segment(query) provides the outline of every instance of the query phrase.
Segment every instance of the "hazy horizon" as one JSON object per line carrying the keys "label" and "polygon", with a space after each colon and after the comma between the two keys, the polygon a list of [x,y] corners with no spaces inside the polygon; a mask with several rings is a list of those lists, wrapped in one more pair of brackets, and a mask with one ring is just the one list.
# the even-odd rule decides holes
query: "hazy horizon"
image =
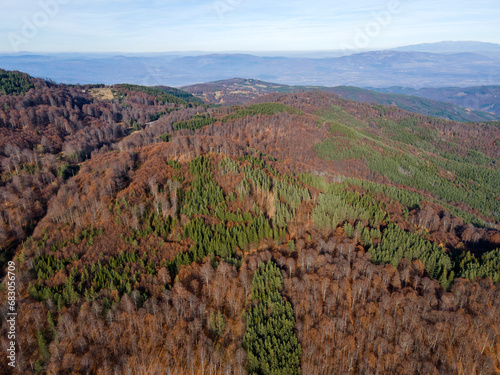
{"label": "hazy horizon", "polygon": [[[478,43],[495,46],[500,52],[500,43],[496,43],[480,41],[457,41],[444,41],[429,43],[419,43],[411,45],[401,45],[378,49],[342,50],[343,49],[331,50],[327,49],[281,50],[188,50],[166,51],[160,51],[156,52],[152,51],[137,52],[119,51],[109,51],[105,52],[101,51],[46,51],[27,51],[10,52],[0,51],[0,55],[69,55],[73,54],[77,55],[86,54],[90,54],[100,56],[118,55],[133,56],[141,56],[186,55],[184,56],[192,55],[219,54],[250,54],[266,56],[275,56],[272,54],[295,55],[300,54],[304,55],[311,54],[335,54],[339,56],[346,54],[352,54],[368,52],[389,51],[401,48],[414,46],[437,45],[444,43]],[[477,49],[478,52],[483,50]]]}

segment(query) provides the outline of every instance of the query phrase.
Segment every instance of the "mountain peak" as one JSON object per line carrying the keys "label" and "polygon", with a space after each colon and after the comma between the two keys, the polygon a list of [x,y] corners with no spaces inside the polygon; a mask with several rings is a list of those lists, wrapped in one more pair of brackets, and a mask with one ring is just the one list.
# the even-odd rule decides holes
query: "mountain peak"
{"label": "mountain peak", "polygon": [[398,47],[393,50],[400,51],[426,52],[439,53],[446,53],[469,52],[487,51],[494,52],[500,52],[500,44],[480,42],[476,41],[441,41],[443,42],[430,43],[426,43],[406,46]]}

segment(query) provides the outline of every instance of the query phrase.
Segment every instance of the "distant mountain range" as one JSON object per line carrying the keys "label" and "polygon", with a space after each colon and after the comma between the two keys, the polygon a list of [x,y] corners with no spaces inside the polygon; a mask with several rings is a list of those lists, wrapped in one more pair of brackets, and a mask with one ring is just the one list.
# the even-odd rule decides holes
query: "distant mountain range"
{"label": "distant mountain range", "polygon": [[[403,47],[396,50],[358,53],[349,56],[316,58],[306,57],[275,57],[225,53],[204,55],[188,54],[184,56],[172,54],[125,55],[73,54],[41,55],[28,54],[0,55],[0,67],[9,70],[22,70],[36,77],[49,78],[57,82],[70,83],[98,83],[113,84],[125,82],[151,86],[156,85],[181,86],[204,82],[228,79],[235,77],[246,77],[292,85],[302,85],[379,87],[400,86],[419,88],[426,87],[500,85],[500,45],[465,42],[456,43],[448,42],[443,44]],[[478,48],[487,50],[478,53]]]}
{"label": "distant mountain range", "polygon": [[426,52],[435,53],[450,53],[473,52],[500,52],[500,44],[469,41],[443,41],[445,42],[432,43],[428,43],[406,46],[396,48],[393,50],[400,51]]}
{"label": "distant mountain range", "polygon": [[427,88],[417,89],[405,87],[373,88],[383,93],[390,93],[410,95],[426,98],[438,101],[452,103],[464,107],[476,110],[493,113],[500,115],[500,86],[477,86],[465,88],[455,87],[431,88]]}
{"label": "distant mountain range", "polygon": [[365,103],[375,103],[383,105],[393,105],[411,112],[458,121],[469,121],[473,122],[490,121],[500,121],[500,114],[474,110],[458,105],[430,99],[424,97],[409,95],[403,93],[385,93],[348,86],[331,87],[313,86],[290,86],[250,79],[237,78],[182,87],[183,90],[211,104],[236,105],[244,104],[260,96],[275,93],[289,93],[316,90],[320,90],[337,94],[343,98]]}

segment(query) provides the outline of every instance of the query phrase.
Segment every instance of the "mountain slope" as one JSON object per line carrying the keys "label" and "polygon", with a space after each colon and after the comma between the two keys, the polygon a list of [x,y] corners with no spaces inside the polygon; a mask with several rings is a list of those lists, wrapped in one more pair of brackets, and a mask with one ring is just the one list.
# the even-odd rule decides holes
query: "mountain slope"
{"label": "mountain slope", "polygon": [[32,77],[25,73],[15,72],[11,72],[0,69],[0,94],[6,95],[17,94],[22,94],[26,93],[30,89],[35,87]]}
{"label": "mountain slope", "polygon": [[[14,244],[7,260],[14,262],[19,291],[17,295],[19,362],[13,374],[50,373],[66,374],[153,373],[242,373],[272,368],[279,373],[466,373],[498,371],[500,342],[500,249],[499,127],[493,124],[453,122],[415,114],[393,107],[357,103],[323,91],[265,95],[244,106],[215,108],[174,101],[162,90],[125,85],[111,87],[112,99],[100,99],[87,93],[94,88],[55,86],[19,96],[0,96],[3,134],[19,140],[13,152],[2,143],[2,197],[2,226],[24,241]],[[57,134],[64,145],[69,140],[89,143],[82,155],[37,146]],[[19,232],[11,201],[31,226],[27,233]],[[36,115],[25,127],[12,107]],[[43,108],[52,101],[56,112],[44,121]],[[42,201],[26,192],[40,189],[51,196]],[[103,140],[103,134],[126,124],[132,126]],[[0,300],[7,301],[8,287],[3,279]],[[8,326],[2,322],[0,337],[6,337]],[[1,369],[8,368],[6,356],[0,357]],[[56,168],[67,162],[58,178]]]}
{"label": "mountain slope", "polygon": [[[23,78],[2,82],[0,89],[11,87],[16,95],[0,95],[0,145],[2,174],[3,178],[0,186],[4,199],[0,205],[2,213],[0,220],[0,263],[4,264],[8,255],[35,227],[38,220],[46,214],[48,204],[66,180],[79,171],[81,162],[89,158],[100,149],[106,149],[129,133],[140,129],[147,123],[180,109],[193,107],[193,104],[177,97],[181,96],[195,103],[200,102],[187,93],[177,90],[174,95],[166,94],[164,90],[130,85],[117,85],[112,87],[96,86],[72,86],[58,85],[10,71],[6,76]],[[13,86],[12,82],[22,82]]]}
{"label": "mountain slope", "polygon": [[244,104],[260,96],[272,93],[289,93],[316,90],[321,90],[334,93],[344,98],[361,102],[375,103],[383,105],[394,105],[408,111],[436,117],[444,118],[456,121],[499,121],[500,117],[490,113],[470,110],[466,108],[451,104],[428,99],[424,99],[414,96],[399,94],[382,93],[372,90],[350,87],[296,86],[283,85],[250,79],[235,78],[234,79],[212,82],[183,87],[183,89],[208,103],[230,105]]}
{"label": "mountain slope", "polygon": [[230,105],[239,105],[244,104],[260,96],[273,93],[281,92],[285,93],[290,92],[297,92],[306,89],[312,90],[316,87],[310,86],[291,86],[251,79],[237,78],[204,83],[181,87],[183,90],[190,93],[195,96],[202,99],[208,103]]}
{"label": "mountain slope", "polygon": [[428,99],[423,95],[383,94],[376,91],[363,89],[352,87],[336,87],[326,89],[326,91],[337,94],[344,98],[361,102],[376,103],[383,105],[394,105],[402,109],[412,112],[440,118],[444,118],[456,121],[474,122],[489,121],[500,121],[500,114],[493,111],[493,107],[484,107],[480,110],[470,109],[464,106],[468,101],[461,101],[460,104],[456,103],[451,103],[447,100],[438,101],[438,98]]}
{"label": "mountain slope", "polygon": [[403,87],[373,88],[374,90],[386,93],[394,93],[412,95],[455,104],[467,108],[491,113],[500,114],[500,86],[477,86],[475,87],[456,87],[428,88],[416,89]]}
{"label": "mountain slope", "polygon": [[484,51],[500,52],[500,44],[469,41],[446,41],[444,42],[432,43],[428,43],[413,45],[405,46],[396,48],[393,50],[402,51],[426,52],[435,53],[451,53],[474,52],[486,52]]}

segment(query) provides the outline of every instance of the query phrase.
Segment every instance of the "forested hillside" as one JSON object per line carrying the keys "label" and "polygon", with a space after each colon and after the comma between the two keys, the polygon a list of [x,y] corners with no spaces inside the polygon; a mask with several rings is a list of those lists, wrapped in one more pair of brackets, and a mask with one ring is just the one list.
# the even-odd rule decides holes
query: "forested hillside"
{"label": "forested hillside", "polygon": [[[459,123],[410,113],[398,108],[352,102],[324,92],[274,94],[258,98],[246,106],[211,107],[178,90],[127,85],[105,86],[65,86],[48,83],[21,93],[0,96],[1,162],[2,273],[8,260],[15,261],[18,284],[18,367],[14,374],[168,374],[494,374],[500,372],[500,142],[500,128],[494,123]],[[5,347],[7,326],[2,319],[0,340]],[[1,300],[7,300],[6,280],[2,281]],[[9,372],[5,357],[1,357],[0,371]]]}
{"label": "forested hillside", "polygon": [[[0,68],[0,93],[4,95],[18,95],[23,94],[35,87],[36,80],[32,78],[27,74],[14,71],[6,71]],[[39,79],[37,83],[47,84]]]}
{"label": "forested hillside", "polygon": [[493,113],[500,115],[500,86],[496,85],[489,85],[487,86],[463,87],[421,88],[419,89],[396,86],[385,88],[374,88],[374,90],[386,93],[392,93],[412,95],[455,104],[476,110]]}
{"label": "forested hillside", "polygon": [[[307,91],[320,90],[336,94],[346,99],[358,101],[364,103],[375,103],[383,105],[394,106],[412,112],[425,115],[457,121],[475,122],[480,121],[496,121],[500,120],[498,112],[494,113],[494,104],[490,108],[487,104],[480,108],[470,108],[477,100],[468,98],[459,103],[451,102],[443,98],[433,97],[427,99],[425,95],[421,95],[419,90],[398,88],[368,90],[355,87],[343,86],[332,87],[316,86],[291,86],[250,79],[236,78],[182,87],[186,91],[208,103],[224,105],[242,105],[263,95],[275,93],[295,93]],[[487,103],[495,103],[495,91],[489,92],[482,87],[468,88],[469,93],[475,90],[479,93],[487,92],[481,98]],[[429,89],[438,92],[442,89]],[[461,96],[460,90],[455,95]]]}

